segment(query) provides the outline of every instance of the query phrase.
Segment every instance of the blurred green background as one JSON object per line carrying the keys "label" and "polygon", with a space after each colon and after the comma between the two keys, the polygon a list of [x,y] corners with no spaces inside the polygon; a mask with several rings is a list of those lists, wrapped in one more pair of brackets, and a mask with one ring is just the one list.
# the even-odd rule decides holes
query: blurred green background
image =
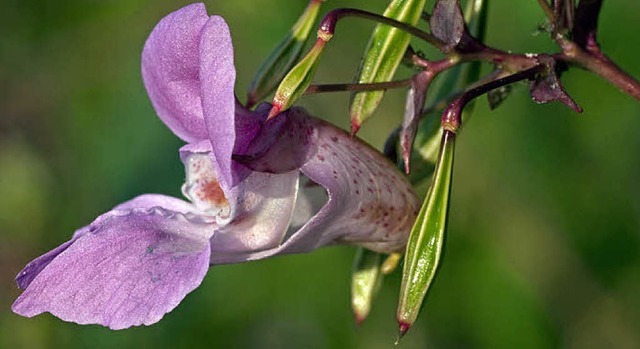
{"label": "blurred green background", "polygon": [[[387,278],[368,320],[359,328],[354,325],[349,304],[350,272],[354,248],[343,247],[326,248],[307,255],[286,256],[259,262],[212,268],[202,285],[157,325],[115,332],[98,326],[82,326],[57,320],[48,314],[29,319],[12,314],[9,306],[20,293],[12,278],[28,261],[67,240],[73,231],[118,203],[142,193],[155,192],[178,196],[184,173],[176,152],[181,143],[155,116],[140,78],[140,54],[145,38],[160,18],[187,3],[182,1],[8,0],[0,5],[0,313],[0,348],[128,348],[132,347],[203,348],[391,348],[396,335],[395,313],[400,273]],[[517,86],[512,96],[498,110],[490,112],[483,99],[458,142],[449,230],[444,261],[419,319],[399,347],[416,348],[640,348],[640,104],[591,74],[574,68],[562,78],[567,90],[586,111],[580,116],[561,104],[537,105],[529,100],[525,86]],[[304,8],[306,1],[278,0],[208,1],[208,12],[225,16],[233,35],[238,73],[237,92],[242,99],[255,69]],[[495,0],[489,13],[488,43],[517,52],[555,51],[546,34],[534,34],[543,17],[534,0]],[[604,3],[599,37],[605,51],[632,75],[640,78],[640,38],[636,27],[640,2],[610,1]],[[352,80],[372,25],[360,20],[344,20],[318,68],[317,82],[347,82]],[[402,115],[404,91],[389,92],[375,118],[364,125],[360,135],[378,148]],[[326,94],[306,97],[302,104],[315,113],[344,127],[348,126],[348,94]],[[328,1],[321,10],[347,6],[382,12],[387,1]]]}

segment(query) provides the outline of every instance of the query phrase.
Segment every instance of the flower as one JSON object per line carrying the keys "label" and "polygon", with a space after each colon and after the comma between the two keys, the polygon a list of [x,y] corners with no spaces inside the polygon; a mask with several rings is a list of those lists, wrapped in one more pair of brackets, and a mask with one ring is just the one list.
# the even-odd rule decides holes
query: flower
{"label": "flower", "polygon": [[[210,265],[250,261],[282,254],[306,252],[328,244],[346,243],[358,245],[382,252],[398,251],[404,246],[419,203],[406,179],[376,151],[328,123],[310,116],[302,109],[295,108],[265,123],[270,105],[265,105],[252,112],[244,108],[234,98],[235,72],[231,39],[227,25],[221,17],[207,15],[204,4],[193,4],[176,11],[160,21],[146,42],[142,56],[143,78],[152,103],[162,121],[178,136],[189,143],[180,149],[180,157],[185,165],[186,177],[182,190],[190,202],[158,194],[145,194],[117,206],[74,234],[71,240],[30,262],[15,279],[24,291],[11,307],[15,313],[30,317],[47,311],[64,320],[84,324],[100,324],[115,329],[156,323],[201,283]],[[299,184],[300,172],[325,190],[326,203],[315,212]]]}

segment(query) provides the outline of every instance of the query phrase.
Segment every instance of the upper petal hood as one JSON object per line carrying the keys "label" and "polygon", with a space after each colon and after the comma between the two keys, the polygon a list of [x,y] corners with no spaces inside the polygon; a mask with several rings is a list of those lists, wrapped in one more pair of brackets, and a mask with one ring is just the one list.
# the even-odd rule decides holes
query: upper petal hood
{"label": "upper petal hood", "polygon": [[160,119],[179,137],[188,142],[193,142],[208,138],[202,109],[201,92],[199,73],[200,67],[200,40],[202,29],[208,20],[205,5],[200,3],[187,6],[163,18],[156,26],[145,43],[142,55],[142,77],[151,101]]}
{"label": "upper petal hood", "polygon": [[190,144],[209,139],[213,145],[214,161],[223,188],[228,189],[233,185],[231,156],[235,142],[235,101],[234,94],[235,72],[233,48],[228,26],[220,16],[208,16],[204,4],[199,3],[187,6],[163,18],[154,29],[145,43],[142,56],[142,73],[145,85],[153,105],[162,121],[178,136]]}

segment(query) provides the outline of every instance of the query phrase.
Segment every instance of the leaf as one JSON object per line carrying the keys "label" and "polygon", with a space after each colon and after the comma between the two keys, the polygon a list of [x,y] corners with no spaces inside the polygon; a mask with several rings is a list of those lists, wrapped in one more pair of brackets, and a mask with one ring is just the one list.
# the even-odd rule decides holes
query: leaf
{"label": "leaf", "polygon": [[[375,28],[364,54],[355,81],[359,83],[367,83],[382,82],[391,80],[409,45],[410,35],[402,30],[386,25],[378,24]],[[369,91],[365,92],[356,92],[352,94],[350,103],[351,129],[352,134],[356,134],[363,121],[369,118],[379,105],[384,95],[384,91]],[[384,12],[384,16],[402,22],[414,25],[418,22],[425,4],[426,0],[393,0]]]}
{"label": "leaf", "polygon": [[455,142],[455,133],[444,130],[442,138],[438,159],[430,188],[411,232],[406,251],[397,315],[401,335],[403,335],[416,320],[424,298],[434,278],[438,268],[444,242],[451,187]]}
{"label": "leaf", "polygon": [[459,0],[438,0],[435,5],[430,20],[430,26],[432,34],[446,45],[445,51],[448,51],[454,48],[460,41],[464,33],[465,23],[460,7]]}

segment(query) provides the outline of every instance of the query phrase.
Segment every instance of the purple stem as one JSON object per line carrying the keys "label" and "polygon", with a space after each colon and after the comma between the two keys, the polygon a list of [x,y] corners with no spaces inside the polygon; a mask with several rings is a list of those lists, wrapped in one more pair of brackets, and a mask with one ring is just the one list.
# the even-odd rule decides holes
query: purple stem
{"label": "purple stem", "polygon": [[444,129],[455,133],[461,125],[461,114],[464,107],[472,100],[494,89],[516,82],[527,79],[533,79],[538,73],[542,72],[545,68],[544,64],[540,64],[535,66],[498,79],[493,80],[473,88],[467,91],[452,101],[443,112],[441,120],[441,124]]}
{"label": "purple stem", "polygon": [[444,47],[444,44],[432,35],[408,24],[370,12],[351,8],[339,8],[331,11],[325,15],[320,23],[318,31],[332,36],[334,34],[336,25],[339,20],[345,17],[357,17],[367,19],[394,27],[402,30],[439,48]]}
{"label": "purple stem", "polygon": [[620,89],[622,91],[640,101],[640,82],[631,76],[623,70],[603,53],[600,50],[593,35],[588,41],[587,48],[589,51],[584,50],[575,43],[566,39],[558,39],[559,43],[563,49],[563,53],[554,56],[556,59],[570,63],[576,64],[598,75]]}

